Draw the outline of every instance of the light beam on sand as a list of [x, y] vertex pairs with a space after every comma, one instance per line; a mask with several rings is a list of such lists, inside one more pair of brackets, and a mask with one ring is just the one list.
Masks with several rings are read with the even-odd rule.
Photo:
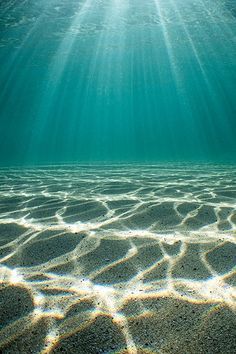
[[[138, 175], [135, 167], [128, 169], [121, 166], [117, 172], [109, 165], [104, 171], [100, 170], [96, 187], [91, 177], [95, 173], [93, 168], [80, 167], [72, 171], [68, 166], [60, 170], [47, 170], [47, 177], [40, 179], [39, 175], [44, 173], [43, 168], [36, 173], [10, 170], [11, 178], [2, 183], [1, 198], [14, 198], [21, 196], [20, 204], [1, 213], [0, 228], [11, 228], [17, 236], [0, 247], [2, 254], [0, 273], [3, 287], [24, 291], [33, 299], [33, 311], [30, 316], [32, 323], [36, 324], [43, 319], [50, 322], [44, 353], [50, 353], [62, 339], [94, 323], [97, 318], [104, 316], [112, 320], [124, 337], [128, 353], [137, 354], [139, 349], [133, 333], [130, 329], [130, 321], [152, 319], [156, 311], [147, 305], [149, 301], [162, 301], [166, 299], [188, 303], [194, 306], [227, 306], [231, 311], [235, 311], [236, 290], [231, 280], [234, 276], [233, 251], [236, 247], [235, 198], [229, 196], [221, 202], [220, 195], [235, 189], [224, 177], [228, 175], [229, 171], [216, 167], [211, 170], [198, 167], [188, 170], [154, 167], [145, 167], [142, 176]], [[115, 182], [122, 192], [110, 193], [109, 184]], [[220, 224], [230, 219], [230, 230], [220, 230]], [[68, 317], [68, 313], [78, 306], [86, 309]], [[134, 311], [127, 315], [124, 308], [134, 303]], [[69, 183], [67, 198], [60, 193], [62, 184], [66, 191]], [[36, 192], [39, 180], [45, 180], [40, 190]], [[0, 179], [9, 173], [6, 169], [0, 173]], [[24, 196], [19, 187], [19, 183], [24, 183]], [[149, 185], [150, 191], [143, 194], [142, 189]], [[17, 325], [5, 329], [12, 332]], [[235, 169], [230, 170], [231, 175], [235, 175]], [[182, 178], [181, 183], [177, 182], [180, 174]], [[172, 198], [167, 197], [171, 188]], [[230, 214], [224, 214], [224, 210], [230, 210]], [[205, 215], [200, 212], [207, 207]], [[189, 187], [195, 185], [191, 193]], [[162, 223], [166, 224], [163, 230]]]

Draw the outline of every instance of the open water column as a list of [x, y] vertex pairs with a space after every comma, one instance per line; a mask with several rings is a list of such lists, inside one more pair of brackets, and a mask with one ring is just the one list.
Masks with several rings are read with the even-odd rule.
[[236, 116], [236, 0], [0, 0], [0, 353], [7, 354], [231, 354], [236, 352]]

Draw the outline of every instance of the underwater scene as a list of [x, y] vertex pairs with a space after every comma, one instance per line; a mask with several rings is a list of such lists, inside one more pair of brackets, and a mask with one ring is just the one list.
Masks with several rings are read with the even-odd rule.
[[0, 353], [11, 354], [232, 354], [236, 352], [236, 18], [236, 0], [0, 0]]

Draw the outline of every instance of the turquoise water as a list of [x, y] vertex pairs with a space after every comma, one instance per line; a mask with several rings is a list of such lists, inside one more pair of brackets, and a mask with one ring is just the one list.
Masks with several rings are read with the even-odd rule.
[[105, 161], [110, 162], [208, 161], [219, 162], [235, 162], [236, 150], [236, 59], [236, 4], [234, 0], [92, 0], [56, 0], [22, 1], [5, 0], [0, 3], [0, 120], [0, 148], [2, 165]]

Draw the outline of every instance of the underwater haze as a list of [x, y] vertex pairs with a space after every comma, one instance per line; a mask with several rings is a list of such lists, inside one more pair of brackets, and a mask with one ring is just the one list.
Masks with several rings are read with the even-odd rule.
[[232, 0], [105, 0], [5, 0], [0, 2], [0, 140], [1, 164], [6, 165], [104, 161], [109, 162], [194, 161], [232, 162], [236, 160], [236, 11], [236, 2]]

